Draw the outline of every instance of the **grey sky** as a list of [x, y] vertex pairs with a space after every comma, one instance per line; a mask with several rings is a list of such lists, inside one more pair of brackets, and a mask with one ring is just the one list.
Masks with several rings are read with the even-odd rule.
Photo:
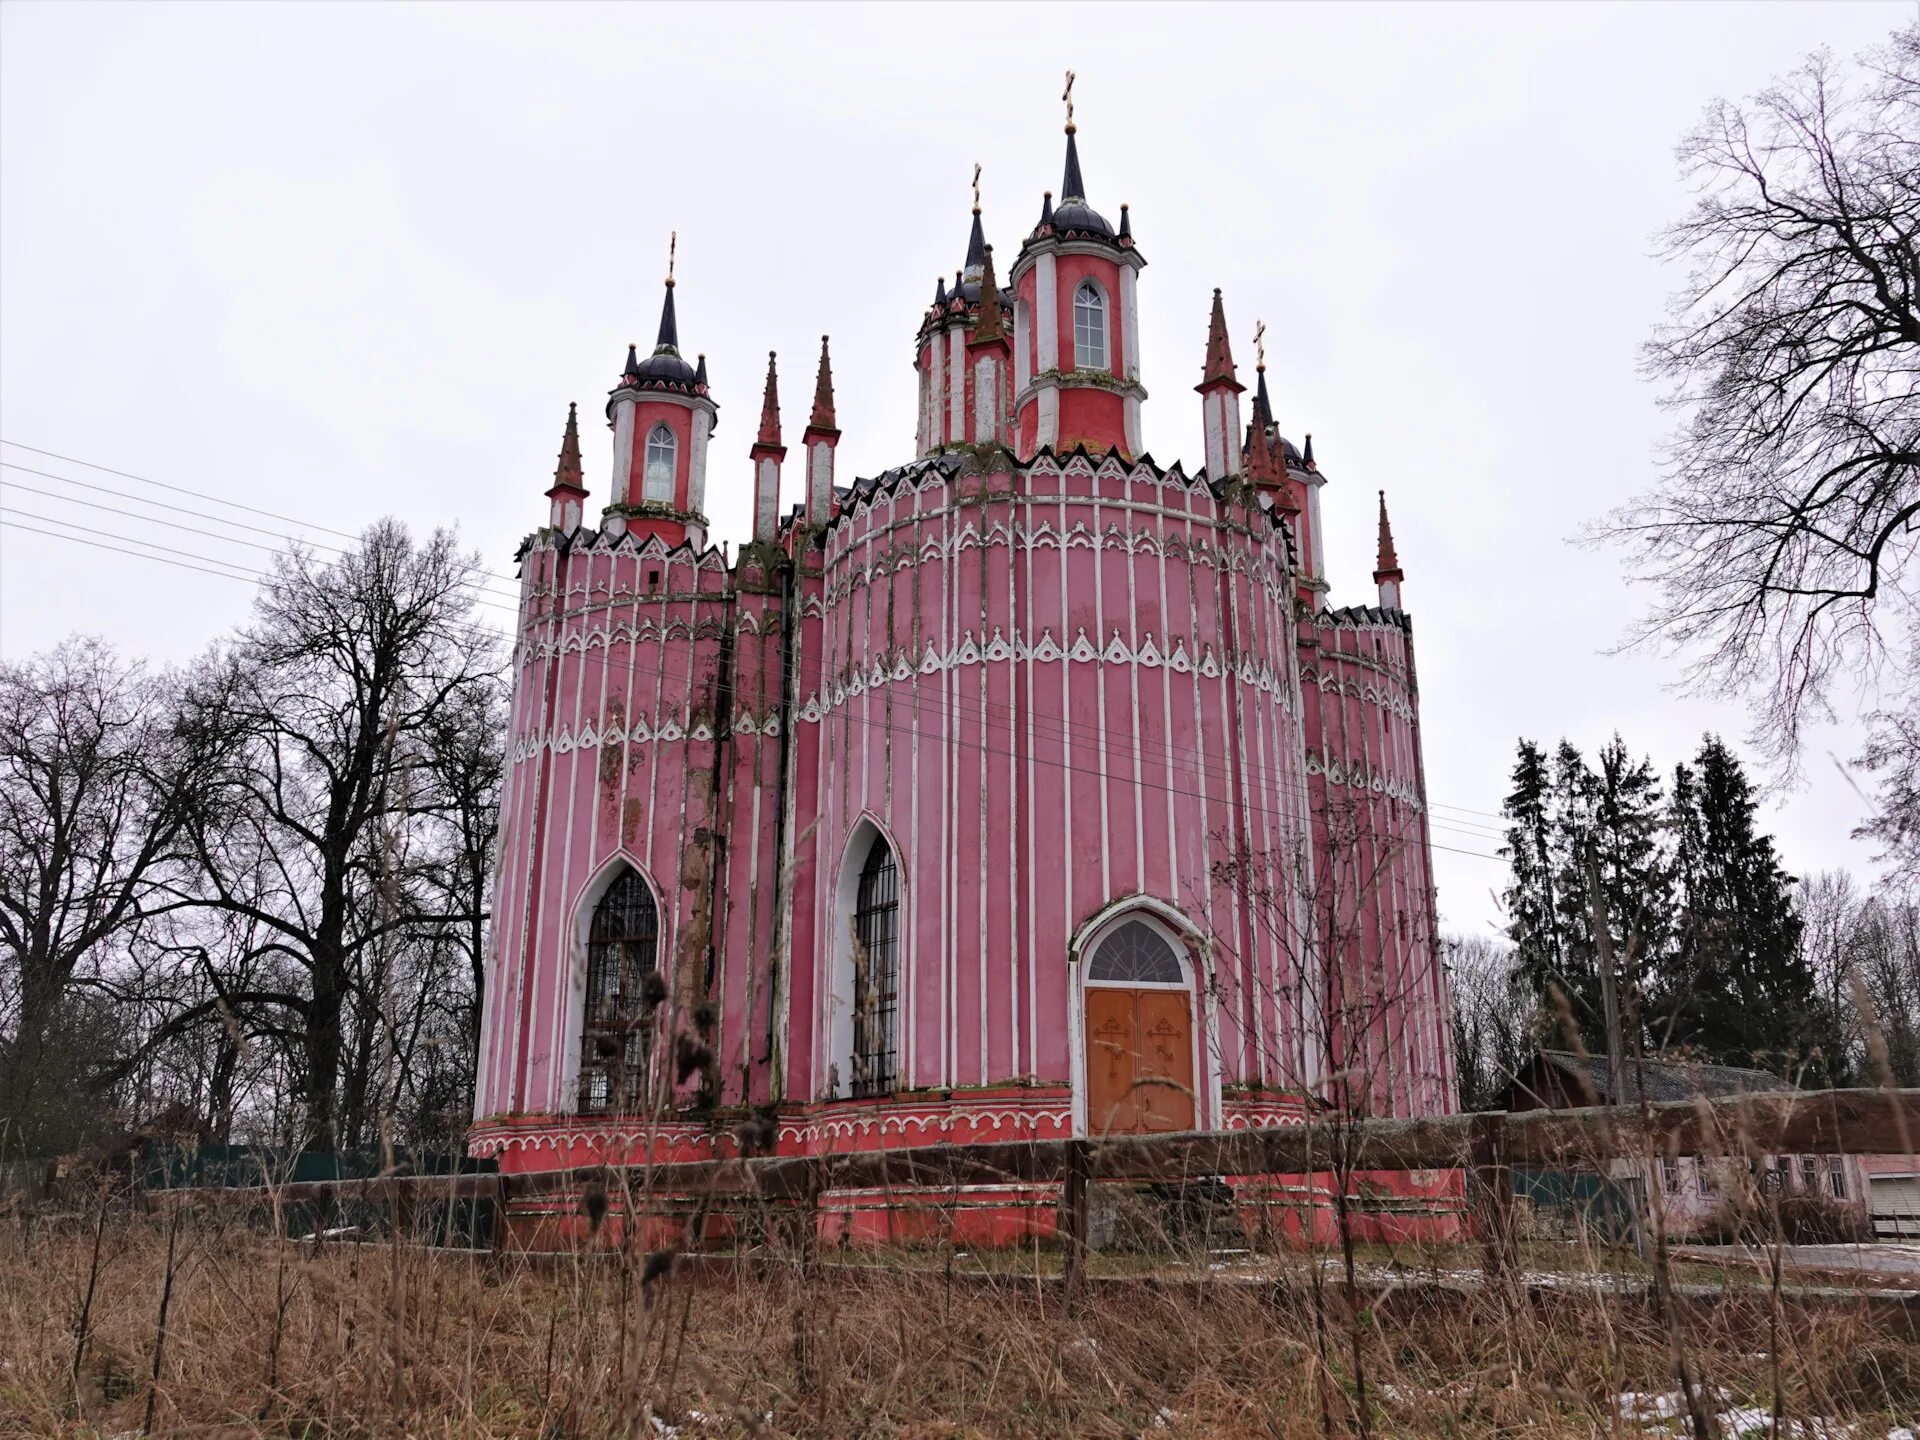
[[[1580, 523], [1645, 483], [1663, 421], [1634, 361], [1676, 277], [1651, 259], [1650, 235], [1686, 206], [1671, 147], [1713, 95], [1745, 95], [1822, 43], [1852, 55], [1910, 17], [1910, 4], [1076, 7], [54, 5], [0, 6], [0, 430], [6, 438], [351, 532], [386, 512], [420, 528], [450, 522], [505, 577], [518, 539], [540, 521], [568, 400], [595, 420], [629, 342], [652, 339], [669, 230], [678, 229], [682, 345], [706, 352], [721, 416], [707, 488], [717, 539], [743, 539], [765, 351], [780, 351], [788, 427], [802, 425], [820, 333], [832, 333], [844, 476], [911, 458], [911, 335], [935, 282], [963, 259], [971, 164], [982, 162], [985, 220], [1005, 268], [1061, 170], [1061, 72], [1072, 65], [1088, 198], [1111, 217], [1129, 200], [1140, 249], [1146, 444], [1158, 461], [1201, 465], [1199, 378], [1211, 287], [1222, 287], [1243, 378], [1251, 383], [1253, 323], [1268, 322], [1269, 378], [1284, 431], [1316, 436], [1336, 604], [1370, 600], [1376, 489], [1387, 489], [1418, 639], [1430, 795], [1440, 844], [1488, 853], [1517, 735], [1597, 747], [1615, 727], [1667, 770], [1710, 728], [1743, 736], [1741, 708], [1674, 697], [1674, 661], [1603, 654], [1646, 598], [1625, 588], [1615, 558], [1566, 544]], [[15, 659], [79, 628], [164, 660], [187, 659], [247, 613], [248, 585], [0, 527], [0, 654]], [[1867, 865], [1848, 833], [1866, 808], [1832, 760], [1857, 750], [1857, 715], [1817, 735], [1806, 787], [1769, 812], [1791, 868]], [[0, 505], [256, 567], [266, 553], [7, 487]], [[1448, 925], [1492, 925], [1503, 865], [1444, 851], [1436, 857]], [[213, 506], [6, 447], [1, 459], [201, 510]], [[8, 469], [0, 479], [201, 526], [204, 522]], [[609, 442], [584, 423], [588, 485], [603, 502]]]

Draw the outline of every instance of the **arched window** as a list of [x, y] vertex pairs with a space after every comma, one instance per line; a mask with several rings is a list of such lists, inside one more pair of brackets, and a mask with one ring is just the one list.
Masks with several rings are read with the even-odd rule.
[[652, 892], [640, 874], [629, 866], [606, 891], [595, 909], [589, 933], [578, 1107], [581, 1113], [619, 1113], [641, 1109], [649, 1070], [651, 1014], [665, 990], [657, 974], [658, 914]]
[[649, 434], [646, 445], [643, 496], [646, 500], [671, 502], [674, 496], [674, 483], [677, 449], [677, 441], [671, 429], [663, 423], [655, 426]]
[[1103, 369], [1109, 368], [1106, 302], [1100, 291], [1091, 281], [1081, 283], [1074, 295], [1073, 314], [1076, 369]]
[[899, 928], [899, 887], [896, 860], [884, 837], [876, 835], [858, 881], [854, 919], [854, 996], [851, 1095], [858, 1097], [890, 1094], [896, 1085]]
[[1179, 960], [1171, 944], [1158, 930], [1140, 919], [1129, 919], [1110, 931], [1097, 946], [1087, 974], [1088, 981], [1125, 985], [1182, 985], [1184, 978]]

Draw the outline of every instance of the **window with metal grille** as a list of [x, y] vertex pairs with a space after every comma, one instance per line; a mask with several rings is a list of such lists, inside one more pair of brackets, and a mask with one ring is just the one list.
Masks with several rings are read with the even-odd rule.
[[1084, 282], [1075, 292], [1073, 310], [1076, 369], [1108, 369], [1107, 316], [1105, 300], [1098, 288], [1090, 282]]
[[899, 923], [899, 892], [896, 859], [884, 838], [876, 836], [859, 878], [854, 919], [854, 999], [851, 1092], [855, 1097], [891, 1094], [896, 1086]]
[[672, 430], [664, 423], [655, 426], [650, 433], [646, 444], [643, 495], [646, 500], [671, 502], [674, 495], [674, 477], [677, 454], [677, 442]]
[[656, 975], [658, 942], [658, 912], [651, 890], [639, 873], [628, 867], [612, 884], [598, 903], [590, 926], [578, 1107], [580, 1113], [618, 1113], [639, 1110], [645, 1098], [651, 1048], [650, 1027], [653, 998], [648, 993], [648, 977]]

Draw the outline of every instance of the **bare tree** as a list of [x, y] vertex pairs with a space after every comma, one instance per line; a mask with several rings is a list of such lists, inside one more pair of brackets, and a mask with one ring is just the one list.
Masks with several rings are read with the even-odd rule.
[[1538, 1003], [1517, 968], [1515, 947], [1495, 937], [1482, 935], [1445, 936], [1441, 946], [1447, 957], [1455, 1061], [1463, 1110], [1493, 1110], [1495, 1099], [1538, 1044], [1546, 1028]]
[[[173, 722], [171, 690], [97, 640], [76, 638], [19, 665], [0, 665], [0, 957], [11, 1013], [0, 1037], [0, 1139], [35, 1147], [54, 1139], [38, 1133], [46, 1102], [85, 1107], [70, 1085], [80, 1074], [68, 1064], [63, 1087], [45, 1084], [48, 1060], [99, 1061], [100, 1054], [75, 1056], [49, 1042], [77, 980], [92, 978], [107, 955], [132, 929], [180, 904], [167, 886], [184, 857], [185, 794], [196, 784], [206, 757], [184, 742]], [[107, 1037], [97, 1024], [91, 1026], [96, 1043]]]
[[1589, 533], [1625, 547], [1636, 577], [1656, 584], [1662, 598], [1634, 636], [1693, 652], [1688, 678], [1697, 689], [1750, 695], [1758, 706], [1758, 737], [1774, 759], [1791, 767], [1805, 718], [1824, 713], [1836, 679], [1874, 675], [1882, 659], [1889, 621], [1897, 635], [1914, 621], [1902, 574], [1914, 548], [1912, 523], [1920, 507], [1920, 25], [1911, 26], [1848, 76], [1823, 52], [1745, 105], [1716, 102], [1678, 152], [1699, 194], [1692, 211], [1663, 235], [1665, 254], [1692, 267], [1644, 361], [1682, 423], [1668, 444], [1664, 477]]
[[383, 522], [367, 530], [357, 549], [328, 566], [297, 550], [282, 558], [257, 601], [257, 621], [207, 664], [189, 691], [187, 714], [192, 731], [220, 750], [221, 764], [199, 795], [188, 827], [199, 872], [182, 897], [252, 926], [231, 986], [174, 1012], [153, 1037], [160, 1041], [226, 1007], [297, 1047], [308, 1142], [321, 1149], [366, 1137], [376, 1099], [371, 1075], [379, 1028], [403, 1027], [405, 1007], [390, 999], [399, 949], [451, 921], [479, 924], [473, 891], [456, 900], [451, 886], [425, 883], [435, 845], [395, 845], [393, 833], [433, 827], [461, 808], [436, 784], [437, 745], [460, 716], [494, 718], [480, 696], [498, 688], [499, 647], [470, 620], [476, 564], [444, 531], [417, 545], [398, 524]]

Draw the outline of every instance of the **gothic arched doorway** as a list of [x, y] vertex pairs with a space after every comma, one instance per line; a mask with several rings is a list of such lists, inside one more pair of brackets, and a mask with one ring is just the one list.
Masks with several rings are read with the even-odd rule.
[[1174, 942], [1160, 926], [1136, 913], [1125, 917], [1105, 931], [1092, 946], [1085, 981], [1086, 1128], [1091, 1135], [1167, 1132], [1195, 1127], [1194, 1019], [1191, 988]]

